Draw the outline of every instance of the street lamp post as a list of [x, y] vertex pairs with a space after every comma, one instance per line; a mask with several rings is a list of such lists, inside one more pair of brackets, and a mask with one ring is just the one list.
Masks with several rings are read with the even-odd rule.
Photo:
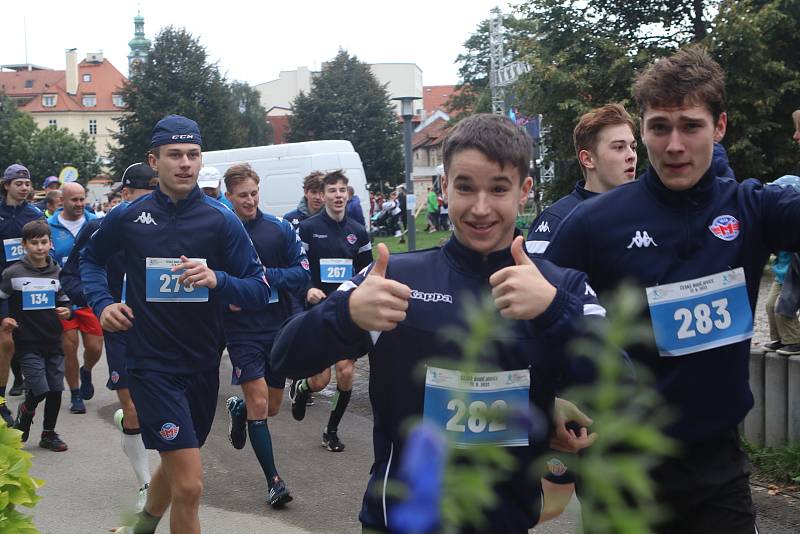
[[412, 119], [414, 115], [413, 110], [413, 101], [421, 98], [417, 97], [397, 97], [392, 100], [399, 100], [401, 104], [401, 115], [404, 121], [404, 149], [405, 171], [406, 205], [406, 225], [408, 237], [408, 250], [412, 251], [416, 249], [416, 237], [414, 213], [416, 203], [416, 199], [411, 178], [413, 165], [412, 158], [412, 129], [413, 131]]

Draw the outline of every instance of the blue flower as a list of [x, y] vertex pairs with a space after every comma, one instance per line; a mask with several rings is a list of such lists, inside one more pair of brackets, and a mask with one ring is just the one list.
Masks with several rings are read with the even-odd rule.
[[414, 428], [406, 442], [399, 470], [399, 479], [406, 484], [408, 492], [407, 498], [393, 507], [389, 511], [391, 531], [400, 534], [419, 534], [432, 532], [440, 528], [441, 520], [441, 505], [445, 467], [447, 456], [447, 442], [439, 429], [430, 424], [422, 423]]

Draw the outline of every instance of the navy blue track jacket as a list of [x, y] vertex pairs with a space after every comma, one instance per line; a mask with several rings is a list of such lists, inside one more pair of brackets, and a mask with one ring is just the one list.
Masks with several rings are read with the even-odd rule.
[[526, 244], [526, 249], [530, 254], [543, 255], [557, 229], [561, 223], [578, 204], [599, 194], [585, 189], [585, 181], [581, 180], [575, 184], [573, 191], [561, 198], [546, 209], [534, 219], [529, 228]]
[[328, 295], [337, 289], [340, 284], [336, 283], [321, 283], [320, 259], [353, 259], [352, 274], [357, 273], [372, 262], [372, 246], [364, 226], [345, 216], [341, 222], [334, 221], [323, 207], [320, 212], [300, 223], [298, 234], [310, 262], [313, 287], [319, 288]]
[[[396, 477], [405, 442], [405, 425], [423, 414], [425, 364], [430, 363], [444, 367], [461, 359], [459, 346], [441, 334], [453, 328], [466, 328], [463, 306], [490, 292], [489, 278], [494, 272], [515, 264], [508, 248], [485, 257], [465, 247], [453, 237], [444, 247], [390, 256], [386, 277], [405, 284], [412, 289], [406, 319], [392, 331], [369, 333], [358, 328], [349, 317], [349, 292], [364, 280], [366, 269], [315, 307], [290, 319], [283, 327], [273, 347], [273, 365], [292, 378], [310, 376], [328, 367], [339, 359], [356, 358], [369, 352], [370, 364], [369, 384], [374, 424], [373, 436], [374, 460], [369, 485], [364, 497], [360, 520], [366, 527], [386, 531], [384, 498], [389, 508], [396, 500], [386, 494], [386, 481]], [[557, 289], [556, 297], [544, 313], [532, 321], [504, 321], [511, 330], [507, 335], [493, 340], [494, 354], [489, 355], [480, 363], [487, 370], [513, 370], [531, 368], [530, 400], [542, 412], [551, 414], [557, 380], [565, 363], [564, 345], [578, 332], [578, 324], [584, 314], [601, 316], [605, 313], [588, 287], [584, 273], [560, 268], [543, 259], [535, 258], [535, 262], [542, 273]], [[548, 439], [538, 435], [530, 445], [508, 449], [520, 462], [511, 479], [498, 485], [498, 506], [488, 516], [491, 532], [524, 533], [538, 519], [539, 489], [538, 481], [528, 477], [530, 470], [526, 468], [534, 458], [548, 448]]]
[[271, 341], [283, 322], [291, 315], [292, 309], [291, 295], [301, 295], [305, 299], [305, 291], [311, 279], [308, 260], [302, 249], [299, 238], [290, 223], [285, 220], [259, 211], [254, 219], [243, 223], [265, 268], [271, 291], [278, 292], [278, 302], [268, 305], [264, 310], [249, 312], [227, 312], [225, 316], [225, 332], [227, 341]]
[[[83, 282], [80, 277], [80, 256], [93, 234], [100, 226], [104, 218], [96, 218], [86, 222], [79, 232], [75, 239], [75, 244], [60, 272], [60, 280], [62, 287], [72, 303], [79, 308], [88, 306], [84, 292]], [[124, 276], [123, 253], [118, 253], [110, 259], [106, 267], [107, 279], [110, 292], [115, 302], [121, 302]]]
[[[106, 307], [115, 301], [108, 288], [105, 266], [118, 251], [124, 251], [127, 280], [126, 301], [134, 313], [134, 327], [129, 331], [127, 364], [128, 369], [145, 369], [178, 374], [188, 374], [211, 369], [219, 365], [221, 349], [224, 345], [223, 312], [232, 303], [247, 309], [262, 309], [268, 300], [269, 290], [260, 261], [244, 227], [233, 212], [195, 187], [187, 197], [176, 204], [159, 189], [126, 205], [121, 205], [109, 212], [81, 255], [80, 270], [87, 300], [99, 318]], [[178, 258], [182, 255], [192, 258], [204, 258], [216, 275], [218, 287], [209, 290], [209, 302], [146, 302], [145, 258]]]
[[[746, 287], [751, 309], [755, 310], [760, 279], [770, 251], [800, 249], [800, 195], [791, 188], [766, 188], [753, 179], [738, 184], [735, 180], [715, 177], [710, 170], [692, 189], [680, 192], [668, 190], [651, 167], [637, 180], [579, 204], [560, 227], [545, 255], [556, 264], [586, 272], [593, 287], [600, 292], [611, 291], [626, 279], [644, 288], [689, 280], [743, 267], [746, 278]], [[678, 412], [678, 420], [666, 430], [670, 435], [685, 442], [695, 442], [712, 438], [735, 427], [752, 407], [753, 400], [748, 381], [750, 339], [716, 348], [674, 357], [661, 357], [654, 345], [629, 347], [629, 354], [633, 360], [650, 368], [655, 373], [657, 389]], [[720, 232], [715, 223], [721, 215], [736, 218], [735, 232]]]
[[[16, 206], [10, 206], [6, 202], [4, 197], [0, 203], [0, 246], [5, 240], [21, 238], [22, 232], [22, 227], [29, 222], [44, 218], [43, 212], [28, 202], [24, 202]], [[0, 257], [0, 275], [9, 263], [6, 258], [5, 247], [3, 247]], [[0, 302], [0, 313], [5, 317], [8, 313], [8, 303], [5, 299]]]

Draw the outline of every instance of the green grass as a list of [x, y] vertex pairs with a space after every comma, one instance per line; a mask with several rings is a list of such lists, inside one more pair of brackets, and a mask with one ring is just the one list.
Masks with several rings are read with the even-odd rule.
[[[416, 250], [419, 250], [433, 247], [445, 242], [450, 237], [450, 232], [439, 232], [429, 233], [425, 231], [427, 220], [425, 214], [421, 213], [416, 219]], [[379, 243], [385, 243], [389, 249], [390, 253], [400, 253], [408, 251], [408, 236], [405, 234], [406, 243], [399, 243], [400, 238], [381, 236], [373, 239], [373, 247]]]
[[755, 471], [759, 475], [778, 485], [793, 484], [800, 484], [800, 444], [786, 447], [759, 447], [745, 441], [744, 446], [749, 455]]

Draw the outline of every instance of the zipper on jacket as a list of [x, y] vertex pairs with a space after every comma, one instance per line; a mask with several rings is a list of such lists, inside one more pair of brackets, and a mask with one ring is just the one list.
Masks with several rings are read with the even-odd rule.
[[384, 520], [385, 525], [388, 530], [388, 517], [386, 503], [386, 491], [387, 487], [390, 468], [392, 463], [393, 453], [393, 441], [390, 444], [390, 454], [388, 462], [385, 471], [383, 485], [382, 500]]

